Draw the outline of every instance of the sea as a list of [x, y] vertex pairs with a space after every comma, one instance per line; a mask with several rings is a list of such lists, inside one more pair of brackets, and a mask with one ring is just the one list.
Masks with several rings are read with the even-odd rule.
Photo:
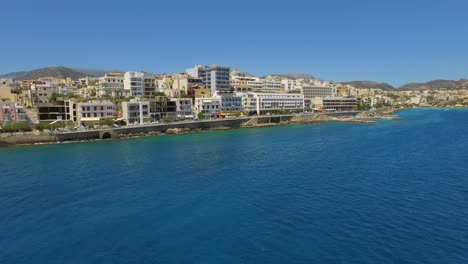
[[468, 109], [411, 109], [398, 112], [402, 120], [379, 120], [377, 124], [333, 123], [294, 125], [253, 129], [243, 129], [82, 143], [0, 148], [0, 263], [319, 263], [468, 263]]

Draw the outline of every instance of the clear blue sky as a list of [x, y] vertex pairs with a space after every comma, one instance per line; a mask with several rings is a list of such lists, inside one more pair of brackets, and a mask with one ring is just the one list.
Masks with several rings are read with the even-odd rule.
[[389, 83], [397, 86], [409, 82], [419, 82], [435, 79], [451, 79], [468, 78], [468, 0], [386, 0], [363, 0], [255, 1], [251, 0], [211, 1], [144, 1], [140, 0], [126, 1], [84, 0], [77, 1], [53, 0], [5, 0], [0, 3], [0, 73], [33, 69], [40, 67], [61, 65], [75, 67], [107, 69], [140, 70], [158, 73], [178, 72], [197, 64], [222, 64], [258, 75], [273, 73], [309, 73], [322, 79], [338, 81], [357, 80], [372, 80]]

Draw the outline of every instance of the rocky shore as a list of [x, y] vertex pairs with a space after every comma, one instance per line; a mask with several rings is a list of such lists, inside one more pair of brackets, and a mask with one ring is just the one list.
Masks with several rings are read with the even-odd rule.
[[0, 134], [0, 147], [21, 145], [56, 144], [65, 143], [84, 142], [102, 140], [102, 134], [109, 133], [110, 139], [124, 139], [163, 135], [179, 135], [214, 130], [228, 130], [234, 128], [256, 128], [295, 124], [309, 124], [314, 123], [337, 122], [353, 123], [372, 124], [377, 123], [373, 120], [356, 118], [350, 117], [337, 117], [332, 115], [316, 114], [300, 114], [298, 115], [270, 116], [259, 116], [243, 120], [221, 120], [208, 126], [202, 124], [204, 122], [195, 122], [188, 124], [175, 124], [164, 129], [158, 130], [150, 130], [156, 126], [147, 126], [123, 128], [112, 130], [88, 131], [76, 132], [77, 134], [82, 133], [94, 133], [93, 136], [80, 136], [63, 138], [63, 136], [68, 134], [50, 132], [46, 133], [32, 133]]

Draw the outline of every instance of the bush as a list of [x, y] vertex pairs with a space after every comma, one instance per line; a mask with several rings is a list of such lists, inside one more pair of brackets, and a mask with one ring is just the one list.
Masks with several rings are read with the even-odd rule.
[[201, 112], [199, 112], [197, 116], [199, 120], [200, 119], [204, 119], [205, 117], [205, 115]]
[[109, 119], [100, 120], [99, 123], [101, 125], [105, 125], [110, 126], [114, 125], [115, 121], [114, 123], [114, 120], [107, 118]]
[[1, 126], [3, 132], [9, 133], [16, 132], [25, 132], [32, 131], [32, 128], [30, 124], [25, 122], [21, 122], [17, 123], [11, 124], [6, 124]]
[[55, 130], [59, 128], [60, 126], [60, 124], [59, 123], [51, 124], [47, 122], [41, 122], [35, 126], [36, 129], [41, 131], [46, 130]]

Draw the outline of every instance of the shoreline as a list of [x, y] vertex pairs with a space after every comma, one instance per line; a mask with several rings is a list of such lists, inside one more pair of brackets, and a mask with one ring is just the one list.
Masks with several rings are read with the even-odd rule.
[[[357, 112], [348, 113], [346, 112], [342, 113], [324, 114], [306, 114], [275, 116], [256, 116], [251, 118], [220, 120], [213, 121], [209, 120], [195, 122], [177, 123], [171, 124], [123, 127], [115, 129], [107, 129], [84, 131], [61, 133], [53, 133], [36, 135], [32, 134], [26, 135], [9, 135], [0, 137], [0, 147], [29, 146], [34, 146], [64, 144], [81, 143], [99, 141], [104, 141], [158, 136], [169, 135], [180, 135], [200, 133], [211, 131], [238, 129], [247, 128], [258, 128], [280, 126], [295, 124], [337, 123], [377, 124], [375, 120], [356, 118]], [[112, 134], [111, 138], [102, 138], [102, 134]], [[352, 114], [353, 118], [347, 117], [339, 117], [345, 114]], [[94, 134], [89, 138], [79, 134]], [[66, 137], [69, 135], [74, 135], [77, 137]], [[268, 120], [267, 124], [263, 120]]]

